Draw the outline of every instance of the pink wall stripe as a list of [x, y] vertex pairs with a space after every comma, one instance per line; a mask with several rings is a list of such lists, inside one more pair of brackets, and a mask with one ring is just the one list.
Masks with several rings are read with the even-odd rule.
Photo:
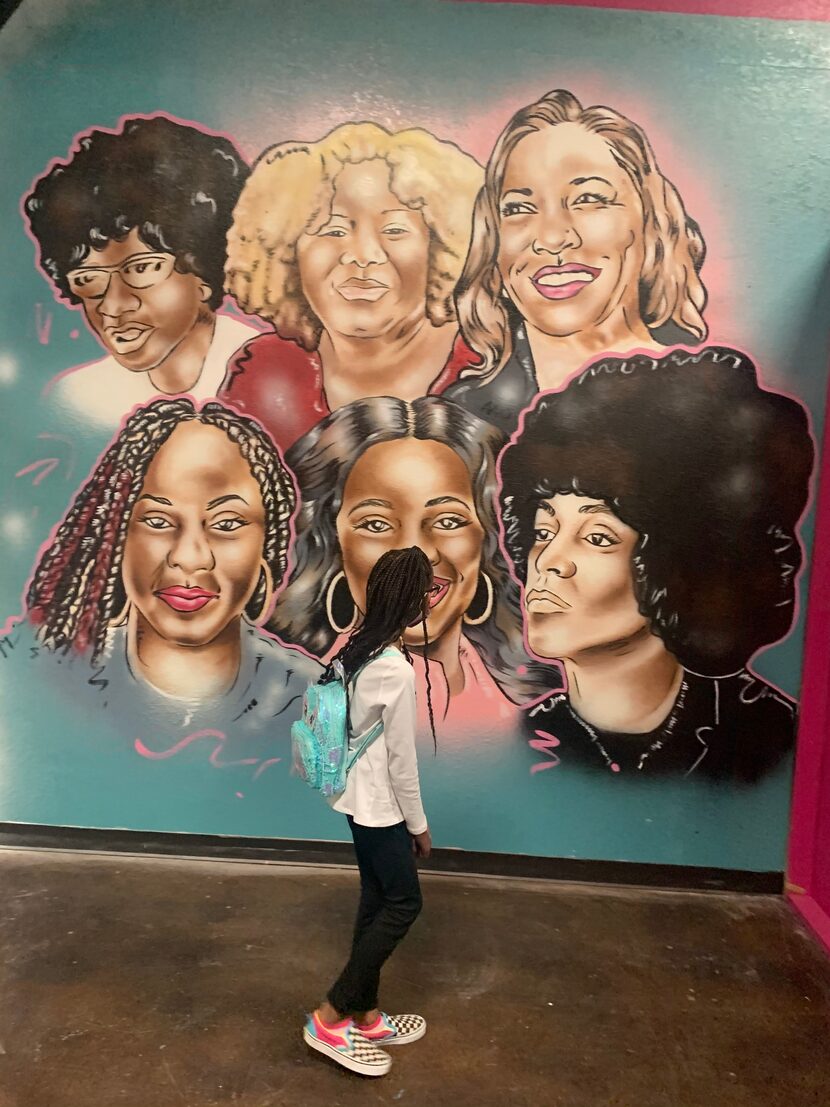
[[824, 440], [820, 462], [818, 493], [816, 503], [816, 527], [813, 549], [799, 716], [800, 716], [789, 846], [788, 882], [807, 894], [813, 893], [816, 856], [820, 844], [816, 841], [819, 805], [830, 802], [830, 796], [821, 796], [824, 763], [828, 753], [828, 732], [830, 728], [830, 653], [827, 640], [830, 618], [830, 392], [825, 414]]
[[685, 14], [787, 20], [830, 21], [830, 0], [695, 0], [618, 0], [567, 0], [521, 0], [448, 0], [457, 3], [521, 3], [535, 5], [584, 7], [655, 12], [668, 12]]

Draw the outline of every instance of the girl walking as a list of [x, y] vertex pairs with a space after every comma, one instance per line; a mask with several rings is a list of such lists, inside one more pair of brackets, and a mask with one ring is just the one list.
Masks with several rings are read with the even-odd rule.
[[[384, 724], [380, 734], [355, 763], [347, 777], [346, 790], [330, 802], [335, 810], [346, 814], [354, 841], [362, 887], [350, 958], [322, 1004], [309, 1017], [303, 1033], [308, 1045], [353, 1071], [370, 1076], [382, 1076], [391, 1068], [391, 1059], [379, 1046], [410, 1043], [424, 1036], [427, 1022], [419, 1015], [387, 1015], [377, 1007], [380, 970], [421, 911], [422, 899], [415, 858], [430, 855], [431, 840], [421, 800], [415, 745], [416, 726], [415, 677], [403, 637], [408, 628], [421, 623], [427, 645], [426, 620], [435, 597], [431, 564], [419, 547], [389, 551], [376, 562], [368, 578], [364, 619], [334, 659], [342, 663], [349, 693], [349, 715], [354, 744], [378, 722]], [[430, 719], [435, 736], [430, 702]]]

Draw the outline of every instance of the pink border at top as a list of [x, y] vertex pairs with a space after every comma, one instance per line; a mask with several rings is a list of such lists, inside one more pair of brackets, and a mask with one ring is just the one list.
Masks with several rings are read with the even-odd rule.
[[521, 3], [540, 6], [566, 6], [698, 15], [770, 19], [794, 21], [811, 21], [830, 22], [830, 0], [444, 0], [455, 3]]

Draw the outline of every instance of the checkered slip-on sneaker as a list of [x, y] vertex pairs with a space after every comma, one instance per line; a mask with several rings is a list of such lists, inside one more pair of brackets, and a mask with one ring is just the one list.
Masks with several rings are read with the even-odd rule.
[[407, 1044], [423, 1037], [426, 1031], [426, 1021], [422, 1016], [413, 1014], [391, 1015], [381, 1013], [376, 1022], [369, 1026], [359, 1026], [355, 1023], [355, 1029], [366, 1041], [385, 1046], [400, 1044]]
[[330, 1058], [342, 1066], [361, 1075], [373, 1077], [385, 1075], [391, 1068], [391, 1058], [356, 1031], [354, 1024], [350, 1018], [332, 1026], [324, 1025], [315, 1012], [308, 1019], [303, 1032], [304, 1040], [311, 1048]]

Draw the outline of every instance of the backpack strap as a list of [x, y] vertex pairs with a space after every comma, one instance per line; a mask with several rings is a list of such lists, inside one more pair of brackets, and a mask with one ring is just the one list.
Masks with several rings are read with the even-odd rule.
[[381, 719], [370, 728], [358, 747], [349, 754], [346, 765], [346, 772], [348, 773], [354, 764], [365, 751], [383, 731], [384, 727]]

